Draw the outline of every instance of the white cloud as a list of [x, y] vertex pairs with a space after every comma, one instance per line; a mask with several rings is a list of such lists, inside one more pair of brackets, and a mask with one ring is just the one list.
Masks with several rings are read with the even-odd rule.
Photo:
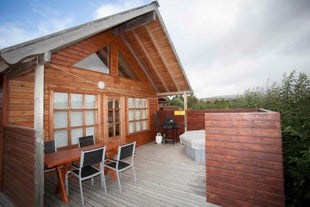
[[123, 0], [119, 0], [106, 4], [108, 3], [104, 3], [98, 7], [95, 11], [93, 15], [93, 19], [97, 19], [101, 18], [121, 12], [140, 6], [144, 5], [146, 3], [142, 0], [133, 0], [129, 1]]
[[297, 0], [293, 2], [286, 0], [255, 0], [251, 1], [243, 0], [219, 0], [215, 1], [209, 0], [182, 0], [159, 0], [161, 13], [185, 70], [196, 96], [200, 98], [219, 95], [239, 94], [247, 89], [265, 86], [267, 81], [280, 81], [285, 73], [289, 73], [295, 69], [310, 75], [310, 61], [309, 57], [310, 45], [310, 12], [310, 2], [305, 0]]

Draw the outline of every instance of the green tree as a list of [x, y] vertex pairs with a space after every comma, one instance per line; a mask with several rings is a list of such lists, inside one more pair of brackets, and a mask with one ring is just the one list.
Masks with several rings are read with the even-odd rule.
[[169, 105], [170, 106], [177, 106], [181, 108], [185, 107], [184, 106], [183, 100], [177, 96], [175, 97], [174, 97], [170, 100]]

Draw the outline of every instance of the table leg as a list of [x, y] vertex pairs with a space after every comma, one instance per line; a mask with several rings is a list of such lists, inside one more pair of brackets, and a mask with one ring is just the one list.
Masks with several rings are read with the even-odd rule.
[[[115, 171], [105, 168], [104, 171], [105, 175], [107, 175], [110, 171], [110, 174], [113, 180], [117, 180], [117, 176]], [[114, 158], [117, 153], [117, 150], [111, 150], [106, 154], [107, 158], [115, 159]]]
[[62, 202], [68, 203], [69, 201], [68, 197], [67, 196], [66, 190], [64, 182], [64, 175], [66, 172], [66, 168], [68, 167], [64, 166], [63, 168], [64, 168], [63, 170], [61, 166], [57, 166], [56, 169], [58, 177], [58, 186], [56, 190], [57, 191], [59, 192], [60, 190], [62, 200], [64, 201]]

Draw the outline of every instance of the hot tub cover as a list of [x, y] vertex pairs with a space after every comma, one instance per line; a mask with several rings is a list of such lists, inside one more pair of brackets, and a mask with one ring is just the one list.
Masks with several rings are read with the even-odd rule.
[[187, 131], [180, 135], [180, 143], [181, 143], [192, 148], [192, 149], [205, 150], [205, 130], [190, 130], [192, 131]]

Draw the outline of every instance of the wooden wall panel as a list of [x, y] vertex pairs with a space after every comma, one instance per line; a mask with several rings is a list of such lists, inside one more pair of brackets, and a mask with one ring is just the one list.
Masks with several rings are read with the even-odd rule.
[[16, 206], [31, 207], [35, 206], [35, 132], [33, 129], [21, 127], [13, 126], [6, 126], [4, 130], [4, 164], [3, 177], [4, 175], [3, 184], [3, 192], [13, 201]]
[[28, 73], [23, 75], [15, 79], [9, 81], [9, 92], [8, 115], [8, 124], [11, 125], [28, 127], [33, 128], [34, 124], [34, 75], [32, 71]]
[[230, 113], [228, 111], [217, 113], [213, 111], [205, 114], [206, 146], [206, 177], [207, 201], [218, 205], [225, 206], [284, 206], [283, 168], [282, 161], [282, 145], [281, 136], [280, 117], [279, 113], [260, 110], [262, 111], [233, 111]]
[[[125, 97], [125, 101], [129, 97], [141, 97], [150, 99], [150, 132], [143, 134], [145, 140], [152, 141], [155, 136], [153, 112], [158, 110], [157, 95], [155, 90], [148, 80], [144, 73], [126, 45], [120, 37], [112, 35], [111, 30], [94, 36], [72, 45], [57, 52], [52, 54], [52, 59], [51, 63], [45, 66], [44, 83], [44, 134], [45, 140], [50, 140], [54, 138], [50, 136], [50, 91], [53, 90], [99, 94], [100, 100], [104, 96], [114, 96]], [[9, 82], [9, 99], [8, 124], [27, 127], [34, 127], [34, 73], [30, 72]], [[102, 48], [110, 44], [111, 53], [110, 64], [111, 75], [88, 70], [72, 67], [72, 65]], [[138, 77], [139, 81], [134, 81], [124, 78], [117, 77], [117, 52], [119, 48], [128, 62], [135, 71]], [[97, 85], [98, 81], [105, 81], [105, 88], [101, 91]], [[131, 135], [131, 138], [137, 136], [137, 140], [141, 139], [139, 134], [135, 135]], [[139, 143], [147, 143], [144, 141], [139, 141]]]

